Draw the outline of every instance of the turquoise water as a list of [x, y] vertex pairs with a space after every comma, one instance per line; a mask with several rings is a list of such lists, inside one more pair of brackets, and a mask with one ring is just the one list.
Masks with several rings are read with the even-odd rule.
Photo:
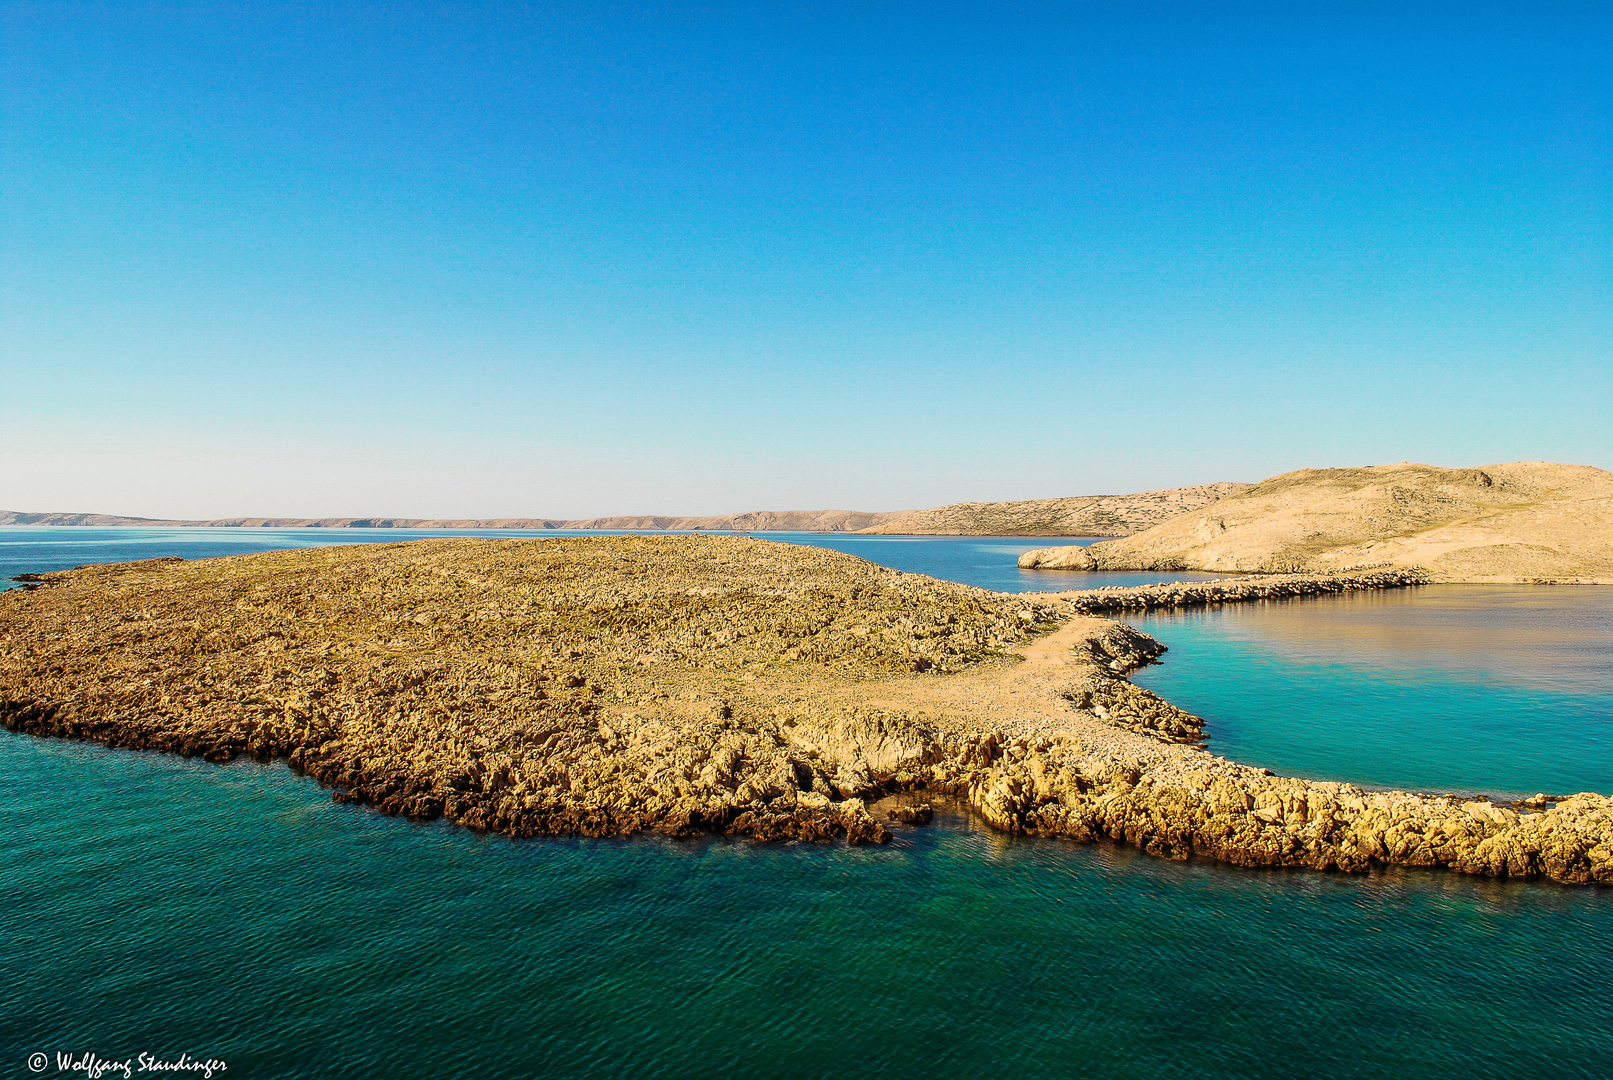
[[[1122, 848], [1005, 838], [954, 814], [876, 850], [703, 841], [519, 841], [406, 822], [342, 804], [281, 765], [213, 764], [0, 733], [0, 883], [7, 917], [0, 959], [0, 1075], [29, 1076], [29, 1054], [56, 1056], [223, 1058], [230, 1076], [839, 1077], [1302, 1077], [1613, 1076], [1613, 891], [1481, 880], [1441, 872], [1395, 871], [1364, 879], [1162, 862]], [[1506, 590], [1501, 596], [1423, 590], [1139, 619], [1172, 649], [1142, 680], [1209, 717], [1218, 751], [1286, 755], [1296, 771], [1502, 777], [1496, 787], [1555, 788], [1529, 769], [1600, 776], [1609, 682], [1607, 604], [1600, 590]], [[292, 546], [286, 535], [158, 538], [117, 530], [26, 530], [48, 546], [33, 550], [0, 529], [0, 568], [9, 574], [107, 559], [220, 553], [209, 542]], [[1020, 541], [822, 538], [906, 568], [988, 585], [1007, 578]], [[1482, 732], [1468, 740], [1433, 739], [1421, 711], [1452, 701], [1441, 722]], [[1543, 731], [1566, 746], [1528, 756]], [[1097, 575], [1056, 574], [1062, 587]]]
[[21, 1077], [30, 1053], [222, 1057], [231, 1076], [748, 1077], [1164, 1077], [1606, 1076], [1613, 1072], [1613, 1001], [1605, 992], [1613, 949], [1613, 891], [1477, 880], [1426, 871], [1359, 879], [1169, 863], [1117, 848], [1007, 839], [955, 819], [874, 850], [723, 842], [515, 841], [393, 819], [339, 804], [282, 766], [214, 765], [0, 733], [7, 944], [0, 958], [0, 1069]]
[[1583, 791], [1613, 792], [1613, 589], [1591, 586], [1433, 586], [1424, 588], [1147, 615], [1129, 620], [1170, 647], [1161, 664], [1136, 674], [1133, 680], [1207, 720], [1212, 751], [1288, 775], [1424, 790], [1491, 793], [1506, 796]]

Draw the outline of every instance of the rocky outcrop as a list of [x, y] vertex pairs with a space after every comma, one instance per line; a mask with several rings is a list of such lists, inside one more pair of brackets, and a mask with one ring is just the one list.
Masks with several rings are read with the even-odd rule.
[[[279, 552], [190, 563], [160, 560], [39, 575], [38, 590], [0, 594], [0, 719], [12, 730], [224, 760], [282, 758], [332, 787], [337, 800], [514, 835], [726, 832], [766, 840], [882, 842], [890, 833], [868, 803], [894, 792], [956, 796], [1003, 830], [1090, 840], [1109, 836], [1162, 856], [1358, 872], [1388, 862], [1576, 882], [1613, 881], [1613, 808], [1602, 795], [1542, 796], [1518, 806], [1277, 777], [1205, 752], [1202, 722], [1124, 678], [1164, 649], [1138, 630], [1086, 614], [1088, 594], [1007, 596], [890, 571], [835, 552], [735, 538], [607, 537], [539, 540], [440, 540]], [[891, 820], [919, 825], [930, 812], [907, 801]]]
[[1480, 799], [1366, 791], [1352, 785], [1277, 777], [1205, 755], [1153, 763], [1082, 754], [1079, 746], [1056, 742], [1010, 744], [1002, 761], [970, 782], [969, 804], [994, 825], [1005, 830], [1086, 840], [1109, 836], [1163, 857], [1184, 859], [1197, 855], [1245, 866], [1292, 867], [1363, 872], [1375, 864], [1441, 866], [1468, 873], [1518, 877], [1543, 876], [1570, 883], [1613, 882], [1613, 801], [1591, 792], [1570, 796], [1536, 811]]
[[1089, 570], [1093, 568], [1092, 560], [1087, 553], [1085, 545], [1065, 545], [1037, 549], [1023, 553], [1018, 560], [1018, 566], [1023, 569], [1066, 570]]

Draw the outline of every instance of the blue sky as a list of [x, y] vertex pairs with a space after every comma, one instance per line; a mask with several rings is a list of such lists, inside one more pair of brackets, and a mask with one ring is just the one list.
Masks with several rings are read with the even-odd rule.
[[0, 447], [0, 508], [208, 516], [245, 513], [506, 516], [836, 507], [875, 509], [1140, 489], [1402, 459], [1461, 465], [1526, 458], [1613, 465], [1613, 10], [1606, 5], [1186, 6], [1075, 5], [331, 6], [0, 3], [0, 357], [8, 436]]

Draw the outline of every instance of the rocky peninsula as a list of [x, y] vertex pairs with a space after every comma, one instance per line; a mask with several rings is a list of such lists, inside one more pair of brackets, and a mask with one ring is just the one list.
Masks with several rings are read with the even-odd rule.
[[[1514, 805], [1281, 778], [1200, 749], [1203, 723], [1124, 678], [1164, 651], [1151, 637], [1092, 613], [1160, 603], [1236, 602], [1261, 589], [1301, 589], [1296, 578], [1013, 597], [890, 570], [830, 551], [732, 537], [632, 537], [452, 539], [286, 551], [189, 562], [168, 559], [41, 574], [31, 590], [0, 593], [0, 715], [8, 729], [209, 758], [282, 758], [334, 788], [337, 799], [514, 835], [726, 832], [766, 840], [881, 842], [889, 833], [869, 803], [897, 790], [962, 798], [999, 829], [1089, 841], [1108, 836], [1165, 857], [1362, 872], [1377, 864], [1444, 865], [1463, 872], [1584, 882], [1613, 880], [1613, 802], [1589, 792]], [[1331, 587], [1382, 588], [1415, 584], [1405, 575], [1330, 577]], [[900, 811], [902, 820], [925, 820], [921, 804]]]
[[1046, 569], [1143, 570], [1324, 574], [1383, 567], [1418, 567], [1438, 582], [1613, 584], [1613, 473], [1587, 466], [1524, 462], [1457, 470], [1410, 463], [1347, 469], [1306, 469], [1284, 474], [1161, 522], [1131, 536], [1080, 547], [1049, 548], [1025, 554], [1019, 565]]

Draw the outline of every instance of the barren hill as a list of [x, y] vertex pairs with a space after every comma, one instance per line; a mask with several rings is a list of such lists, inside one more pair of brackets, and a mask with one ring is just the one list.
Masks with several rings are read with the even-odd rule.
[[1105, 495], [990, 503], [961, 503], [928, 510], [908, 511], [886, 516], [885, 520], [857, 531], [882, 534], [1126, 536], [1247, 489], [1251, 485], [1225, 482], [1123, 495]]
[[890, 512], [881, 513], [829, 510], [825, 511], [756, 511], [730, 515], [693, 517], [641, 516], [623, 516], [567, 521], [562, 527], [569, 529], [616, 529], [694, 531], [776, 531], [843, 532], [859, 531], [893, 516]]
[[0, 512], [0, 525], [26, 525], [118, 527], [377, 528], [442, 529], [736, 531], [788, 531], [837, 532], [852, 531], [883, 520], [893, 514], [834, 510], [826, 511], [761, 511], [719, 516], [677, 517], [660, 515], [607, 517], [575, 520], [522, 518], [476, 519], [429, 519], [386, 517], [342, 517], [308, 518], [246, 516], [205, 520], [155, 519], [86, 513], [42, 513]]
[[1436, 580], [1455, 582], [1543, 581], [1613, 583], [1613, 473], [1587, 466], [1525, 462], [1454, 470], [1410, 463], [1349, 469], [1310, 469], [1287, 473], [1128, 538], [1102, 542], [1080, 552], [1054, 548], [1027, 554], [1020, 565], [1078, 569], [1199, 569], [1215, 571], [1323, 571], [1391, 565], [1425, 567]]
[[89, 513], [63, 512], [34, 512], [0, 511], [0, 526], [21, 526], [25, 525], [48, 526], [117, 527], [156, 527], [184, 525], [197, 523]]

